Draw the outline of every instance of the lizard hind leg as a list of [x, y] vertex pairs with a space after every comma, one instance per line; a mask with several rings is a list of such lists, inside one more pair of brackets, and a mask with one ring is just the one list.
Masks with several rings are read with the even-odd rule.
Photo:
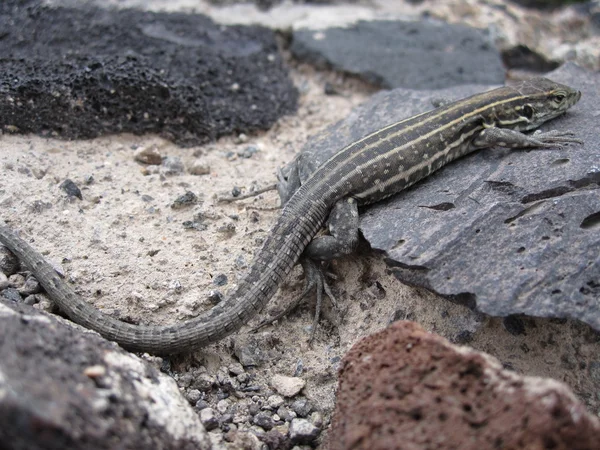
[[337, 310], [337, 301], [326, 279], [326, 274], [323, 269], [321, 262], [328, 261], [344, 256], [353, 252], [359, 240], [358, 228], [359, 216], [356, 200], [352, 198], [343, 198], [336, 203], [332, 209], [327, 223], [330, 235], [323, 235], [315, 237], [310, 243], [301, 257], [300, 262], [304, 270], [305, 280], [302, 292], [283, 311], [272, 318], [261, 323], [256, 329], [269, 325], [290, 313], [314, 290], [316, 294], [316, 309], [313, 321], [310, 339], [312, 341], [318, 324], [324, 293], [331, 301], [333, 305]]
[[319, 262], [314, 261], [306, 257], [302, 257], [300, 261], [304, 271], [304, 284], [302, 292], [293, 299], [286, 307], [283, 311], [270, 318], [265, 320], [252, 330], [256, 331], [277, 321], [286, 316], [296, 309], [310, 294], [314, 290], [316, 294], [316, 305], [309, 342], [313, 341], [320, 316], [322, 305], [323, 293], [328, 296], [335, 309], [337, 309], [337, 301], [329, 285], [326, 280], [326, 275]]

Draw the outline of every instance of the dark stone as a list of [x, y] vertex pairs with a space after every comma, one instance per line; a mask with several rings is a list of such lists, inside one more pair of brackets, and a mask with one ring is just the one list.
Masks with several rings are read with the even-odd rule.
[[210, 292], [207, 298], [213, 305], [217, 305], [218, 304], [224, 299], [224, 295], [219, 291], [215, 290]]
[[258, 367], [268, 361], [269, 361], [268, 347], [264, 337], [260, 336], [249, 335], [247, 336], [234, 336], [234, 353], [238, 360], [244, 368], [251, 367]]
[[19, 303], [23, 301], [23, 300], [18, 290], [14, 288], [10, 287], [7, 288], [2, 290], [1, 293], [1, 297], [7, 300], [15, 303]]
[[293, 418], [290, 424], [289, 431], [290, 442], [295, 443], [303, 443], [308, 444], [314, 441], [319, 437], [321, 430], [307, 419], [299, 418]]
[[220, 274], [213, 278], [213, 284], [217, 286], [224, 286], [228, 283], [228, 279], [226, 275], [224, 274]]
[[67, 179], [60, 184], [60, 188], [70, 197], [76, 197], [82, 200], [82, 195], [81, 191], [77, 185], [71, 180]]
[[253, 423], [258, 426], [259, 426], [265, 430], [268, 431], [272, 429], [274, 425], [272, 417], [267, 413], [263, 412], [260, 412], [254, 416], [253, 419]]
[[2, 334], [0, 341], [0, 436], [0, 447], [4, 448], [29, 450], [54, 449], [130, 449], [151, 448], [174, 449], [209, 449], [210, 442], [195, 412], [181, 396], [174, 381], [143, 361], [97, 335], [25, 305], [18, 305], [0, 300], [0, 327]]
[[454, 341], [454, 343], [461, 345], [463, 345], [468, 344], [468, 343], [473, 341], [474, 337], [474, 333], [468, 330], [463, 330], [455, 336]]
[[478, 450], [515, 449], [592, 450], [597, 448], [600, 421], [581, 404], [565, 385], [550, 379], [521, 376], [503, 369], [498, 361], [488, 355], [453, 345], [441, 337], [427, 332], [414, 322], [396, 322], [391, 326], [358, 342], [344, 358], [340, 370], [336, 404], [329, 436], [329, 450], [354, 449], [445, 449]]
[[0, 272], [4, 273], [7, 277], [17, 272], [20, 266], [20, 263], [17, 257], [5, 247], [0, 245]]
[[287, 449], [291, 448], [290, 442], [286, 435], [283, 434], [276, 430], [271, 430], [258, 438], [266, 445], [268, 449]]
[[525, 326], [521, 318], [515, 315], [509, 315], [503, 319], [503, 325], [506, 330], [511, 334], [517, 336], [522, 335], [526, 335]]
[[573, 3], [573, 0], [510, 0], [514, 3], [522, 6], [527, 8], [544, 10], [557, 8]]
[[178, 197], [171, 205], [171, 209], [182, 209], [191, 205], [197, 204], [199, 200], [197, 195], [191, 191], [186, 191], [186, 193]]
[[461, 25], [454, 25], [431, 20], [415, 21], [361, 21], [350, 27], [319, 30], [301, 29], [294, 31], [291, 50], [295, 57], [312, 63], [357, 75], [372, 83], [387, 88], [402, 87], [416, 89], [432, 89], [471, 83], [487, 84], [502, 83], [504, 79], [504, 70], [499, 53], [481, 31]]
[[300, 398], [295, 400], [290, 407], [299, 417], [308, 417], [308, 416], [312, 410], [312, 406], [310, 402], [305, 398]]
[[[580, 89], [583, 94], [581, 101], [567, 114], [544, 125], [541, 130], [570, 130], [585, 142], [584, 146], [570, 146], [561, 150], [512, 151], [498, 148], [477, 152], [445, 167], [406, 191], [361, 211], [361, 231], [374, 250], [384, 252], [386, 261], [397, 278], [406, 283], [423, 287], [492, 316], [519, 314], [543, 317], [576, 318], [600, 330], [600, 197], [599, 192], [600, 178], [597, 106], [600, 102], [600, 75], [568, 64], [547, 75], [551, 79]], [[399, 89], [374, 95], [372, 99], [345, 119], [310, 139], [297, 159], [302, 180], [307, 179], [315, 168], [344, 146], [379, 128], [431, 108], [431, 99], [443, 96], [456, 99], [481, 91], [478, 86], [461, 86], [434, 92]], [[452, 203], [454, 208], [437, 208], [442, 204]]]
[[26, 280], [23, 286], [19, 287], [19, 293], [24, 296], [27, 296], [41, 292], [41, 287], [39, 283], [35, 277], [29, 276]]
[[518, 45], [516, 46], [502, 51], [502, 60], [505, 66], [512, 69], [519, 69], [542, 73], [554, 70], [559, 67], [560, 62], [547, 60], [544, 56], [532, 50], [524, 45]]
[[272, 31], [261, 27], [217, 25], [203, 15], [184, 13], [159, 13], [136, 10], [96, 8], [88, 4], [80, 8], [52, 7], [37, 1], [5, 0], [0, 3], [0, 126], [6, 132], [33, 133], [70, 138], [90, 138], [114, 132], [157, 133], [182, 145], [196, 145], [227, 134], [268, 129], [280, 116], [295, 111], [298, 94], [287, 74]]

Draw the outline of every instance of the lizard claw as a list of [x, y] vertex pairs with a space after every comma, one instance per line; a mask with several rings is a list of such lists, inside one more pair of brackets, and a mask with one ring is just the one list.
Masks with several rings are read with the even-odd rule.
[[574, 137], [575, 133], [571, 131], [565, 131], [553, 130], [545, 132], [541, 132], [540, 130], [536, 130], [532, 135], [535, 139], [540, 141], [546, 146], [557, 148], [564, 148], [566, 144], [578, 144], [582, 145], [585, 143], [583, 141]]
[[255, 327], [252, 331], [256, 331], [275, 322], [284, 317], [294, 310], [308, 295], [314, 288], [317, 298], [315, 312], [311, 329], [311, 334], [308, 342], [312, 344], [319, 321], [323, 298], [323, 292], [329, 299], [337, 310], [337, 301], [330, 287], [325, 278], [325, 274], [318, 263], [308, 258], [302, 258], [300, 262], [303, 268], [305, 276], [304, 286], [302, 291], [297, 297], [292, 300], [285, 310], [273, 317], [265, 320]]

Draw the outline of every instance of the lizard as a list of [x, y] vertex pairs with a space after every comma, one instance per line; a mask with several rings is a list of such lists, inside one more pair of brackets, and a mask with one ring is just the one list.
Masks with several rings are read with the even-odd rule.
[[[262, 246], [256, 253], [249, 271], [233, 291], [221, 302], [197, 317], [184, 322], [163, 326], [152, 326], [129, 324], [103, 314], [75, 293], [74, 289], [59, 277], [52, 266], [35, 250], [0, 220], [0, 241], [30, 269], [50, 297], [71, 320], [100, 334], [127, 349], [161, 355], [189, 352], [221, 339], [239, 329], [262, 310], [297, 263], [302, 263], [306, 273], [314, 270], [315, 262], [332, 259], [352, 252], [358, 240], [358, 207], [382, 200], [407, 188], [452, 161], [474, 151], [497, 146], [509, 148], [559, 148], [572, 143], [584, 144], [568, 131], [552, 131], [534, 134], [523, 134], [566, 112], [579, 101], [582, 92], [544, 78], [534, 78], [515, 85], [502, 87], [465, 98], [386, 126], [342, 148], [316, 169], [302, 184], [293, 165], [279, 175], [279, 192], [283, 207], [280, 215]], [[325, 225], [329, 231], [328, 235], [316, 236]], [[317, 273], [317, 291], [324, 288]]]

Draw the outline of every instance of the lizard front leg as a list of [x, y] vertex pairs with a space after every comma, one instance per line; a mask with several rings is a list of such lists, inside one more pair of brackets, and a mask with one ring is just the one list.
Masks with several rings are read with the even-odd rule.
[[504, 128], [491, 127], [483, 130], [472, 140], [472, 145], [477, 148], [484, 148], [496, 146], [511, 148], [542, 148], [546, 147], [557, 148], [564, 148], [566, 144], [576, 143], [583, 144], [581, 140], [574, 138], [574, 133], [567, 131], [563, 132], [559, 131], [537, 132], [531, 135], [527, 135], [515, 130]]

